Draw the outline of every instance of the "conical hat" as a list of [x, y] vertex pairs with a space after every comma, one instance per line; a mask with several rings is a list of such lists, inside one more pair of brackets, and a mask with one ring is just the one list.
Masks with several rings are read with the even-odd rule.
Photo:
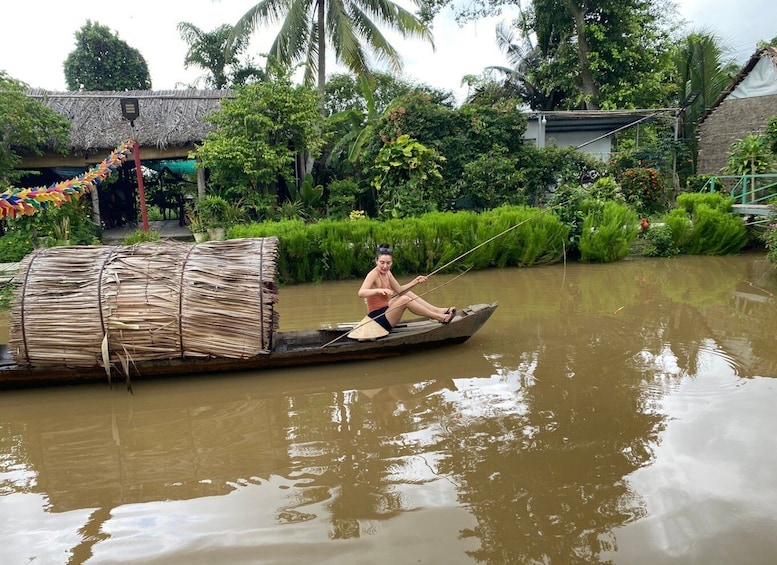
[[373, 319], [366, 315], [356, 326], [356, 327], [347, 334], [349, 338], [361, 341], [373, 340], [385, 336], [390, 333]]

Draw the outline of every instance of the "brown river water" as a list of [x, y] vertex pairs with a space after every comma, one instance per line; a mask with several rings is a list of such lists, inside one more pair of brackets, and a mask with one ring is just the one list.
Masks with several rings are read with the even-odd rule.
[[[777, 562], [777, 298], [777, 270], [760, 253], [739, 256], [628, 260], [608, 265], [561, 264], [548, 267], [471, 272], [425, 296], [443, 306], [500, 301], [494, 317], [466, 344], [382, 361], [134, 383], [134, 395], [114, 383], [0, 392], [0, 564], [183, 564], [475, 564], [768, 564]], [[280, 305], [281, 329], [298, 329], [362, 318], [364, 304], [355, 296], [360, 280], [282, 288]], [[425, 286], [433, 288], [452, 278], [437, 274]]]

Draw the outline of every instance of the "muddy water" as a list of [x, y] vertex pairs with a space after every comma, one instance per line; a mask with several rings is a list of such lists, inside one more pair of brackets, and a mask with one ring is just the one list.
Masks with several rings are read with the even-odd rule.
[[[470, 273], [426, 297], [445, 306], [498, 300], [501, 307], [485, 327], [467, 344], [387, 361], [135, 384], [134, 395], [103, 385], [0, 393], [0, 563], [181, 563], [295, 564], [300, 563], [596, 563], [637, 564], [714, 563], [767, 564], [777, 560], [777, 433], [777, 353], [775, 346], [777, 274], [761, 255], [625, 261], [614, 265], [574, 265]], [[362, 316], [354, 282], [283, 288], [280, 308], [282, 329], [298, 329]], [[434, 287], [447, 279], [439, 275], [426, 284]]]

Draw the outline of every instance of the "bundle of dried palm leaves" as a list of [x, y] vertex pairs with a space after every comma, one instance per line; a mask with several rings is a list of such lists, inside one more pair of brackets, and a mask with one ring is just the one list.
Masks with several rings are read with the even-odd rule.
[[16, 277], [17, 293], [13, 308], [9, 343], [17, 363], [31, 365], [103, 366], [122, 365], [128, 374], [128, 363], [147, 360], [210, 356], [214, 357], [245, 358], [270, 352], [278, 319], [273, 307], [277, 299], [276, 282], [277, 238], [231, 240], [195, 245], [172, 242], [140, 244], [128, 247], [64, 247], [41, 250], [25, 258]]

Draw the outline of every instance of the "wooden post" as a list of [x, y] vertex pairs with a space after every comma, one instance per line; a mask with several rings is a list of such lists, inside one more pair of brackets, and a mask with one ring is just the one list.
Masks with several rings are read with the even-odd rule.
[[93, 222], [98, 228], [102, 228], [101, 221], [100, 206], [99, 201], [98, 186], [94, 186], [93, 190], [90, 191], [91, 198], [93, 211]]
[[139, 148], [139, 144], [136, 139], [134, 142], [133, 149], [139, 194], [143, 231], [147, 233], [149, 229], [146, 204], [140, 155]]
[[198, 192], [197, 196], [198, 200], [202, 200], [205, 196], [205, 170], [198, 167], [196, 171], [197, 185]]

